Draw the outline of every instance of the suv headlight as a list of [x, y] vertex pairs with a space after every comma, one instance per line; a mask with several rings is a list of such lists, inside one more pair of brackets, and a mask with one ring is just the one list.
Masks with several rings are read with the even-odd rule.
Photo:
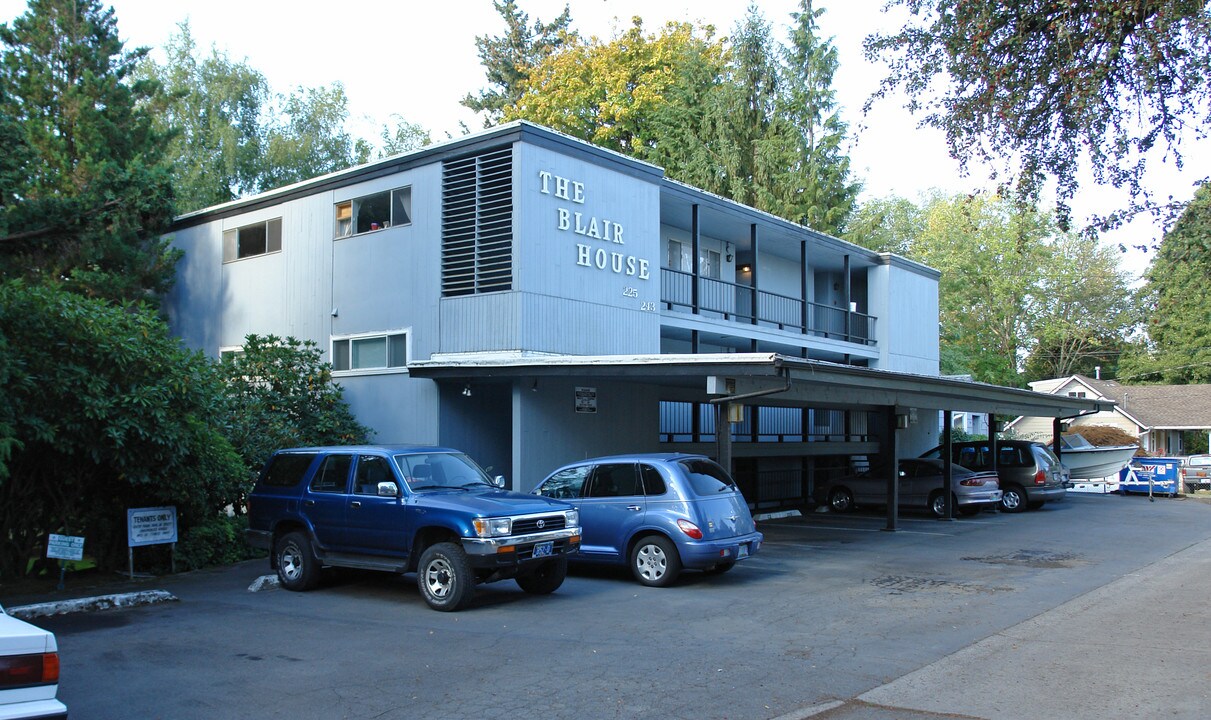
[[482, 537], [496, 537], [507, 536], [511, 534], [511, 519], [507, 517], [502, 518], [478, 518], [474, 519], [474, 525], [477, 536]]
[[579, 527], [579, 511], [574, 509], [565, 512], [565, 527]]

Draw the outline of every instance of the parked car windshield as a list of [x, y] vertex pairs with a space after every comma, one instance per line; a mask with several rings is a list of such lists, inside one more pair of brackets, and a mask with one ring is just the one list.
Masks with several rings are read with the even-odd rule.
[[465, 455], [457, 453], [412, 453], [394, 455], [394, 461], [411, 490], [418, 491], [429, 489], [456, 488], [470, 489], [482, 485], [492, 486], [488, 476], [475, 462]]
[[709, 495], [737, 489], [734, 482], [722, 467], [712, 461], [703, 459], [679, 460], [679, 464], [683, 467], [695, 493], [699, 495]]

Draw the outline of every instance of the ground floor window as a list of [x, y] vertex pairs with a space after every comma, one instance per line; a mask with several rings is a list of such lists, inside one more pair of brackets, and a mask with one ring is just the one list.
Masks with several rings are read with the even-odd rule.
[[332, 342], [332, 363], [334, 371], [375, 370], [403, 368], [407, 366], [408, 352], [408, 341], [407, 332], [388, 333], [334, 338]]

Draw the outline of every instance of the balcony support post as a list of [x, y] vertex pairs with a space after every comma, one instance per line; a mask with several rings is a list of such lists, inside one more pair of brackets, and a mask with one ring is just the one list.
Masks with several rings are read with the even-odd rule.
[[809, 327], [808, 322], [809, 318], [808, 285], [808, 274], [807, 241], [805, 240], [800, 242], [800, 254], [801, 306], [800, 330], [802, 334], [807, 335]]
[[691, 264], [692, 286], [691, 301], [693, 314], [700, 314], [699, 304], [700, 300], [700, 238], [699, 215], [699, 205], [695, 204], [691, 206]]
[[759, 245], [757, 223], [750, 224], [750, 239], [752, 250], [752, 260], [750, 277], [751, 279], [751, 291], [752, 305], [751, 322], [754, 326], [758, 324], [760, 297], [758, 278], [758, 267]]

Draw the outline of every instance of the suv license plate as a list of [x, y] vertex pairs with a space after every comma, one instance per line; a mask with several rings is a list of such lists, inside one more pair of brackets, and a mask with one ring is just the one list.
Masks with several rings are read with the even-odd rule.
[[537, 558], [540, 557], [548, 557], [552, 555], [553, 545], [553, 541], [549, 541], [537, 544], [533, 547], [533, 557]]
[[748, 556], [749, 552], [749, 546], [746, 544], [742, 544], [738, 546], [737, 553], [737, 558], [744, 558]]

